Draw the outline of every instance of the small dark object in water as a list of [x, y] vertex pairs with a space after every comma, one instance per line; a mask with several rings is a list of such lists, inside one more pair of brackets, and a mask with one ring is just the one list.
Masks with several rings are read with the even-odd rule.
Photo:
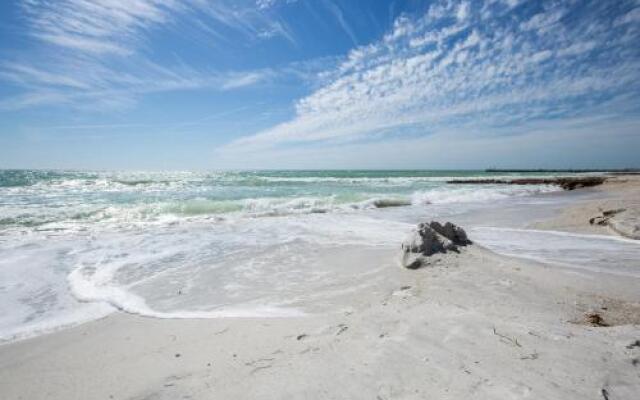
[[181, 357], [181, 354], [180, 353], [176, 353], [175, 356], [177, 358]]

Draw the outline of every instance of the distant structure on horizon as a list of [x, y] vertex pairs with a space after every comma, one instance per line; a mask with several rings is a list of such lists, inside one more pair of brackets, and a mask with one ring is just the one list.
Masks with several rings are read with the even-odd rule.
[[609, 169], [507, 169], [493, 168], [489, 168], [484, 171], [490, 173], [537, 173], [548, 172], [571, 173], [579, 173], [602, 172], [612, 173], [619, 174], [640, 174], [640, 168]]

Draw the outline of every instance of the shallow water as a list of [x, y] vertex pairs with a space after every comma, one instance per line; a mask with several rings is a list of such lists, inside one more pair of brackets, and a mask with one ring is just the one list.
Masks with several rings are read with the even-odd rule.
[[390, 266], [348, 262], [348, 255], [358, 251], [380, 255], [380, 259], [394, 255], [400, 241], [417, 222], [436, 218], [456, 220], [469, 229], [473, 239], [498, 252], [545, 260], [558, 264], [587, 263], [595, 272], [615, 268], [618, 273], [636, 273], [633, 258], [640, 259], [640, 248], [623, 242], [529, 231], [505, 231], [554, 212], [561, 204], [578, 199], [549, 186], [445, 185], [448, 177], [487, 177], [483, 172], [385, 171], [284, 171], [219, 173], [164, 172], [160, 173], [0, 171], [0, 339], [23, 337], [98, 318], [117, 310], [163, 318], [208, 318], [224, 316], [287, 316], [332, 310], [332, 297], [356, 287], [374, 283], [377, 269]]
[[119, 226], [149, 222], [160, 222], [195, 217], [234, 216], [267, 216], [346, 211], [358, 209], [495, 200], [511, 196], [519, 196], [558, 189], [548, 186], [486, 186], [475, 188], [467, 186], [447, 187], [443, 182], [454, 177], [479, 178], [489, 176], [482, 172], [449, 171], [445, 172], [423, 171], [284, 171], [199, 173], [191, 172], [104, 172], [0, 171], [0, 229], [21, 231], [27, 229], [54, 231]]
[[612, 236], [585, 234], [540, 230], [488, 227], [475, 227], [468, 232], [479, 243], [495, 252], [509, 256], [518, 257], [565, 267], [572, 269], [640, 278], [640, 244], [632, 240]]

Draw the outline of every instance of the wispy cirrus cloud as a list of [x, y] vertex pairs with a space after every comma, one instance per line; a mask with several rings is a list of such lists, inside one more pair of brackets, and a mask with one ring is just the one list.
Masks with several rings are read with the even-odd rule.
[[212, 2], [203, 0], [62, 0], [55, 2], [44, 0], [23, 0], [22, 8], [28, 23], [29, 35], [46, 43], [87, 53], [124, 55], [133, 53], [144, 43], [145, 37], [152, 29], [175, 24], [182, 18], [192, 21], [203, 30], [214, 32], [224, 29], [230, 29], [250, 37], [260, 37], [261, 33], [269, 29], [276, 34], [286, 36], [289, 32], [283, 22], [267, 11], [276, 3], [272, 1], [260, 1], [256, 4], [251, 1], [239, 1], [221, 0]]
[[26, 22], [24, 35], [41, 44], [38, 51], [24, 52], [0, 63], [0, 78], [20, 89], [16, 94], [0, 99], [0, 109], [9, 110], [47, 105], [60, 105], [84, 108], [119, 108], [132, 106], [143, 94], [166, 91], [206, 89], [225, 91], [258, 84], [273, 76], [273, 71], [267, 68], [248, 70], [222, 70], [200, 65], [192, 65], [175, 56], [170, 60], [156, 61], [149, 46], [150, 36], [157, 31], [178, 31], [182, 29], [193, 29], [213, 42], [226, 40], [229, 31], [251, 40], [260, 40], [279, 37], [295, 44], [295, 39], [284, 22], [270, 14], [268, 9], [260, 10], [253, 1], [237, 2], [225, 0], [210, 2], [203, 0], [65, 0], [54, 2], [43, 0], [23, 0], [20, 9]]
[[559, 120], [539, 120], [522, 122], [517, 135], [512, 135], [508, 126], [494, 128], [492, 135], [485, 135], [473, 122], [450, 128], [444, 128], [433, 134], [402, 137], [388, 136], [384, 140], [370, 141], [354, 141], [342, 143], [324, 142], [311, 146], [278, 146], [258, 152], [252, 152], [250, 157], [238, 157], [238, 153], [225, 151], [215, 154], [218, 167], [238, 169], [258, 169], [276, 165], [280, 168], [297, 169], [316, 169], [320, 166], [329, 168], [348, 169], [376, 168], [397, 169], [428, 168], [441, 169], [515, 168], [524, 165], [534, 168], [624, 168], [637, 163], [637, 149], [640, 145], [637, 120], [625, 118], [612, 114], [570, 118]]
[[[475, 130], [495, 132], [497, 127], [509, 126], [511, 134], [518, 133], [524, 122], [545, 119], [573, 118], [594, 113], [610, 112], [621, 115], [637, 105], [640, 98], [640, 48], [640, 25], [632, 23], [638, 11], [637, 2], [564, 1], [522, 2], [510, 0], [463, 1], [448, 0], [435, 2], [423, 16], [400, 16], [390, 31], [378, 42], [355, 48], [338, 67], [325, 73], [329, 83], [295, 103], [295, 117], [272, 128], [230, 143], [223, 151], [243, 151], [289, 144], [329, 141], [350, 141], [406, 132], [425, 135], [446, 131], [453, 132], [472, 122]], [[609, 101], [626, 96], [633, 99], [606, 110]]]
[[255, 3], [258, 8], [263, 10], [271, 8], [279, 4], [290, 4], [295, 3], [299, 0], [256, 0]]
[[341, 8], [336, 5], [332, 0], [324, 0], [324, 5], [334, 17], [337, 22], [342, 29], [348, 36], [351, 40], [354, 45], [358, 45], [358, 40], [355, 33], [353, 29], [347, 21]]
[[132, 0], [128, 1], [110, 0], [95, 1], [87, 0], [64, 0], [57, 2], [42, 0], [25, 0], [22, 4], [22, 8], [27, 18], [29, 29], [29, 35], [50, 44], [88, 53], [113, 53], [122, 55], [132, 53], [142, 31], [150, 29], [155, 25], [166, 23], [173, 19], [172, 14], [186, 12], [191, 6], [187, 3], [171, 0], [164, 1], [154, 0]]
[[265, 71], [258, 72], [242, 73], [240, 74], [227, 76], [224, 82], [221, 87], [225, 90], [240, 88], [253, 85], [262, 80], [269, 74]]
[[84, 109], [119, 109], [133, 106], [142, 95], [154, 93], [205, 89], [222, 91], [236, 89], [256, 84], [274, 75], [272, 71], [268, 69], [248, 71], [220, 71], [196, 69], [185, 65], [164, 66], [142, 58], [138, 58], [133, 62], [127, 61], [122, 68], [116, 63], [90, 59], [57, 60], [46, 67], [37, 67], [33, 65], [11, 62], [0, 64], [0, 77], [24, 88], [24, 92], [0, 101], [0, 109], [11, 110], [44, 105], [61, 105]]

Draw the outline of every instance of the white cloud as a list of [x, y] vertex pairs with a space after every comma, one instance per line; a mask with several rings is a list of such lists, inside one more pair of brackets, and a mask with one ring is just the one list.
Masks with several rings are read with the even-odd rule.
[[468, 17], [469, 11], [469, 3], [467, 2], [463, 2], [458, 5], [458, 6], [456, 14], [457, 19], [462, 21], [466, 19]]
[[103, 109], [129, 107], [143, 94], [164, 91], [201, 89], [230, 90], [259, 83], [272, 73], [266, 70], [240, 71], [219, 71], [189, 66], [175, 56], [174, 61], [159, 63], [150, 59], [147, 41], [153, 30], [176, 29], [181, 18], [189, 18], [189, 23], [179, 27], [197, 30], [210, 39], [220, 40], [224, 37], [217, 30], [233, 30], [238, 35], [254, 40], [282, 37], [295, 45], [295, 40], [285, 23], [268, 15], [267, 10], [261, 11], [252, 4], [239, 6], [233, 1], [223, 0], [212, 2], [200, 0], [62, 0], [55, 2], [44, 0], [23, 0], [20, 9], [26, 22], [25, 35], [46, 44], [39, 52], [21, 52], [12, 60], [0, 61], [0, 77], [23, 90], [11, 97], [5, 96], [0, 104], [0, 109], [14, 109], [52, 104]]
[[[341, 65], [324, 75], [330, 77], [330, 82], [295, 103], [295, 117], [269, 129], [230, 143], [223, 151], [244, 151], [294, 143], [355, 140], [379, 138], [381, 134], [400, 134], [405, 131], [424, 134], [451, 131], [469, 121], [487, 133], [491, 127], [510, 125], [516, 130], [520, 122], [540, 118], [561, 118], [594, 112], [602, 101], [616, 94], [639, 91], [640, 62], [631, 50], [629, 35], [640, 41], [640, 33], [629, 28], [612, 28], [614, 16], [602, 17], [602, 4], [545, 3], [545, 9], [533, 15], [514, 11], [515, 2], [488, 1], [483, 7], [467, 7], [465, 2], [448, 0], [434, 3], [423, 17], [400, 16], [394, 23], [392, 28], [380, 41], [352, 50]], [[562, 17], [572, 11], [571, 6], [582, 8], [580, 13], [573, 13], [566, 24]]]
[[282, 4], [292, 4], [297, 2], [297, 0], [256, 0], [256, 5], [258, 9], [265, 10], [269, 9], [277, 5]]
[[226, 81], [222, 85], [222, 89], [227, 90], [233, 89], [240, 88], [253, 85], [260, 81], [264, 79], [266, 74], [262, 72], [249, 72], [251, 73], [238, 74], [233, 76], [229, 76]]
[[119, 109], [133, 106], [139, 97], [145, 94], [171, 91], [204, 89], [215, 90], [230, 90], [257, 84], [274, 74], [269, 70], [260, 70], [244, 72], [221, 72], [197, 70], [184, 65], [163, 66], [139, 57], [126, 64], [127, 68], [121, 68], [116, 65], [101, 63], [95, 60], [74, 61], [55, 60], [46, 68], [33, 66], [29, 64], [9, 63], [0, 64], [0, 77], [26, 88], [23, 93], [4, 99], [0, 104], [0, 109], [15, 109], [46, 105], [63, 105], [86, 109]]
[[531, 57], [531, 61], [534, 63], [539, 63], [551, 58], [551, 57], [553, 53], [549, 50], [543, 50], [533, 54]]
[[344, 16], [343, 12], [338, 5], [334, 4], [331, 0], [324, 0], [324, 3], [327, 9], [331, 12], [342, 29], [350, 38], [354, 45], [358, 45], [358, 40], [353, 30], [350, 25], [346, 20]]
[[[408, 138], [394, 138], [362, 143], [329, 143], [319, 146], [276, 147], [242, 156], [232, 152], [216, 152], [214, 159], [216, 168], [250, 169], [271, 168], [311, 169], [324, 168], [352, 169], [367, 168], [413, 169], [415, 168], [454, 169], [466, 168], [475, 169], [492, 167], [511, 168], [527, 165], [534, 168], [622, 168], [637, 163], [636, 149], [640, 146], [640, 136], [636, 134], [640, 125], [637, 120], [622, 119], [610, 116], [571, 119], [560, 122], [534, 122], [519, 126], [517, 136], [508, 127], [487, 131], [470, 122], [461, 129], [443, 130], [434, 135]], [[603, 135], [603, 130], [610, 134]]]
[[554, 9], [550, 11], [543, 12], [536, 14], [527, 21], [521, 24], [522, 30], [538, 30], [544, 32], [552, 28], [565, 14], [566, 10], [562, 8]]
[[588, 52], [597, 47], [597, 43], [595, 41], [587, 40], [587, 41], [575, 43], [570, 45], [567, 47], [562, 49], [557, 52], [558, 56], [573, 56]]
[[170, 0], [165, 1], [155, 0], [131, 0], [127, 1], [111, 0], [92, 1], [86, 0], [62, 0], [54, 3], [43, 0], [29, 0], [23, 2], [23, 8], [28, 18], [31, 35], [48, 43], [80, 51], [94, 53], [109, 53], [124, 54], [132, 52], [131, 45], [135, 42], [140, 31], [147, 29], [156, 24], [164, 23], [171, 18], [171, 14], [183, 11], [186, 6], [181, 2]]
[[67, 97], [63, 94], [58, 92], [53, 92], [45, 90], [40, 91], [34, 91], [19, 95], [9, 98], [0, 100], [0, 110], [15, 110], [23, 108], [49, 104], [62, 104], [68, 101]]
[[32, 66], [9, 62], [4, 64], [4, 68], [0, 70], [0, 75], [7, 80], [26, 85], [33, 84], [48, 85], [56, 87], [68, 87], [81, 89], [85, 89], [89, 87], [85, 81], [80, 77], [67, 76], [40, 69]]
[[277, 0], [256, 0], [256, 6], [260, 9], [267, 9], [272, 7], [279, 1]]
[[615, 22], [617, 26], [618, 25], [633, 23], [640, 23], [640, 7], [635, 7], [637, 8], [634, 8], [624, 15], [619, 17]]
[[107, 54], [124, 55], [132, 53], [144, 42], [144, 38], [151, 30], [164, 26], [170, 26], [182, 18], [190, 18], [189, 26], [197, 27], [214, 36], [214, 40], [220, 40], [224, 36], [219, 32], [231, 30], [248, 38], [269, 38], [279, 35], [291, 42], [295, 43], [287, 26], [270, 11], [277, 3], [290, 4], [296, 0], [258, 0], [255, 4], [230, 0], [209, 1], [205, 0], [61, 0], [54, 2], [47, 0], [22, 0], [22, 9], [27, 21], [29, 35], [50, 44], [90, 54]]

